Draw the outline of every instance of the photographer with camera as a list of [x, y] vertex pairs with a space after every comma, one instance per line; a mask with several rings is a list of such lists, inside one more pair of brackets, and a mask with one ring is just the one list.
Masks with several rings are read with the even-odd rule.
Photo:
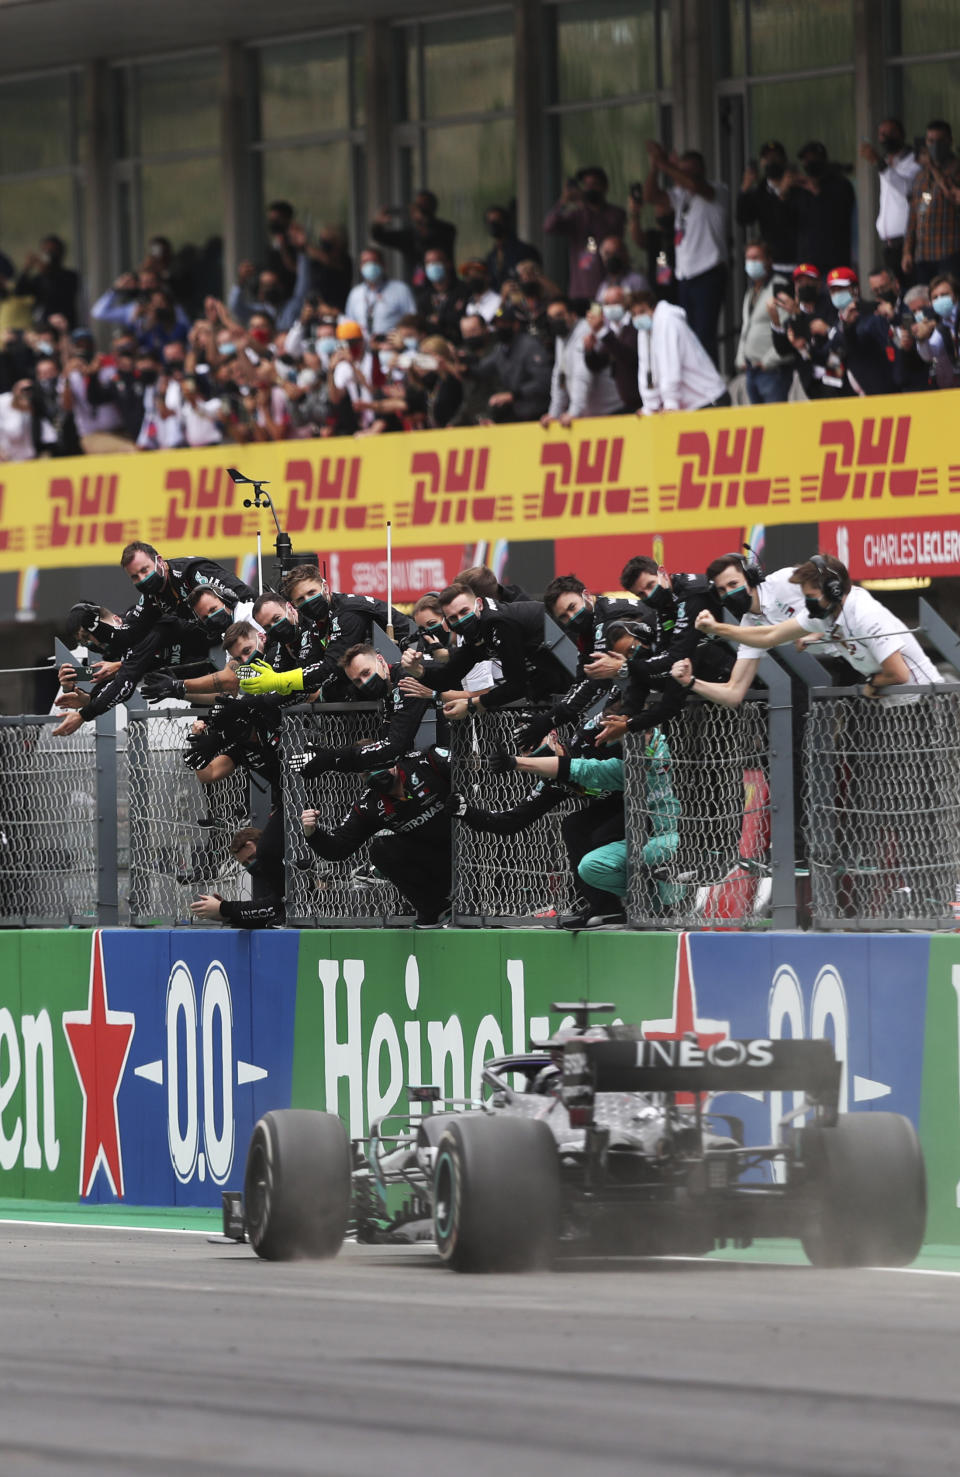
[[561, 197], [548, 213], [542, 226], [546, 234], [567, 236], [569, 248], [568, 293], [573, 298], [593, 299], [606, 274], [606, 269], [600, 254], [600, 243], [612, 238], [622, 240], [626, 224], [626, 212], [619, 206], [608, 204], [606, 198], [609, 188], [607, 172], [599, 165], [587, 165], [578, 170], [576, 176], [566, 181]]

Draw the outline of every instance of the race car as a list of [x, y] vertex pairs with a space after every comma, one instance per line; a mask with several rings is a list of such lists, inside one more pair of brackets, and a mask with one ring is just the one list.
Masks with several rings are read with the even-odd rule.
[[[416, 1085], [407, 1090], [417, 1110], [379, 1118], [366, 1138], [351, 1142], [339, 1116], [306, 1109], [267, 1112], [253, 1128], [242, 1195], [224, 1195], [224, 1234], [248, 1240], [259, 1256], [272, 1260], [336, 1255], [349, 1231], [361, 1242], [434, 1241], [442, 1262], [460, 1272], [527, 1270], [577, 1255], [702, 1255], [724, 1244], [745, 1247], [758, 1237], [798, 1237], [814, 1266], [904, 1266], [913, 1261], [922, 1246], [926, 1221], [926, 1179], [922, 1151], [910, 1120], [885, 1111], [838, 1114], [841, 1067], [828, 1040], [725, 1039], [703, 1048], [694, 1037], [648, 1041], [634, 1025], [592, 1023], [593, 1016], [614, 1013], [613, 1004], [584, 1002], [552, 1005], [574, 1022], [528, 1053], [491, 1058], [483, 1067], [483, 1098], [474, 1101], [443, 1099], [436, 1087]], [[802, 1091], [804, 1100], [781, 1119], [776, 1143], [746, 1146], [741, 1119], [711, 1110], [718, 1094]]]

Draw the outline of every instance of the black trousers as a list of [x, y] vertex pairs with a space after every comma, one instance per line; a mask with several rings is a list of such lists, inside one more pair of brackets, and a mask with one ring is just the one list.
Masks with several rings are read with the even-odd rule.
[[451, 820], [445, 815], [439, 815], [413, 831], [374, 837], [370, 844], [370, 859], [374, 866], [387, 877], [414, 909], [420, 921], [435, 922], [449, 903], [452, 881], [452, 855]]
[[588, 852], [613, 841], [623, 840], [625, 836], [624, 796], [616, 793], [593, 800], [585, 807], [570, 813], [561, 821], [561, 829], [570, 862], [576, 894], [579, 900], [590, 905], [594, 912], [600, 914], [619, 913], [623, 911], [623, 901], [613, 894], [593, 887], [583, 881], [577, 870], [579, 863]]

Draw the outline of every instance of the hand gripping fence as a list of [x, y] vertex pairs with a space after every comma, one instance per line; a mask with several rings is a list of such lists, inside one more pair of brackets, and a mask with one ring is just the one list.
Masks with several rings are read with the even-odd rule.
[[764, 926], [769, 915], [770, 803], [766, 707], [750, 700], [736, 710], [691, 700], [663, 731], [667, 753], [637, 734], [627, 734], [625, 745], [625, 789], [628, 856], [627, 922], [634, 928], [681, 929]]
[[[575, 898], [561, 827], [563, 817], [582, 806], [583, 802], [573, 796], [516, 834], [504, 835], [474, 830], [459, 821], [454, 821], [452, 921], [462, 925], [538, 925], [574, 906]], [[497, 749], [515, 752], [514, 730], [530, 713], [504, 709], [475, 715], [451, 725], [451, 788], [477, 807], [494, 812], [509, 810], [529, 798], [538, 777], [521, 773], [493, 774], [486, 765]]]
[[874, 702], [860, 697], [817, 696], [812, 700], [804, 738], [804, 825], [810, 870], [814, 926], [825, 928], [952, 928], [960, 878], [960, 691], [927, 689]]

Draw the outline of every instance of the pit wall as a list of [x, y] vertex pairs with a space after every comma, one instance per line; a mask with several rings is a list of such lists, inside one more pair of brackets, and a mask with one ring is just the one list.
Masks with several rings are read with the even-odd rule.
[[[186, 930], [25, 931], [0, 933], [0, 1198], [174, 1206], [217, 1206], [222, 1189], [240, 1189], [246, 1146], [255, 1119], [269, 1109], [293, 1105], [337, 1110], [358, 1136], [371, 1118], [403, 1104], [405, 1082], [439, 1083], [453, 1096], [471, 1094], [484, 1057], [524, 1047], [560, 1022], [548, 1007], [558, 999], [613, 1000], [620, 1017], [666, 1037], [695, 1030], [702, 1045], [728, 1036], [830, 1036], [845, 1063], [841, 1107], [903, 1112], [918, 1126], [927, 1160], [930, 1197], [929, 1241], [960, 1244], [960, 936], [891, 935], [567, 934], [543, 931], [398, 931], [373, 929], [258, 933]], [[730, 1093], [714, 1106], [744, 1118], [748, 1141], [769, 1141], [772, 1121], [793, 1104]]]

